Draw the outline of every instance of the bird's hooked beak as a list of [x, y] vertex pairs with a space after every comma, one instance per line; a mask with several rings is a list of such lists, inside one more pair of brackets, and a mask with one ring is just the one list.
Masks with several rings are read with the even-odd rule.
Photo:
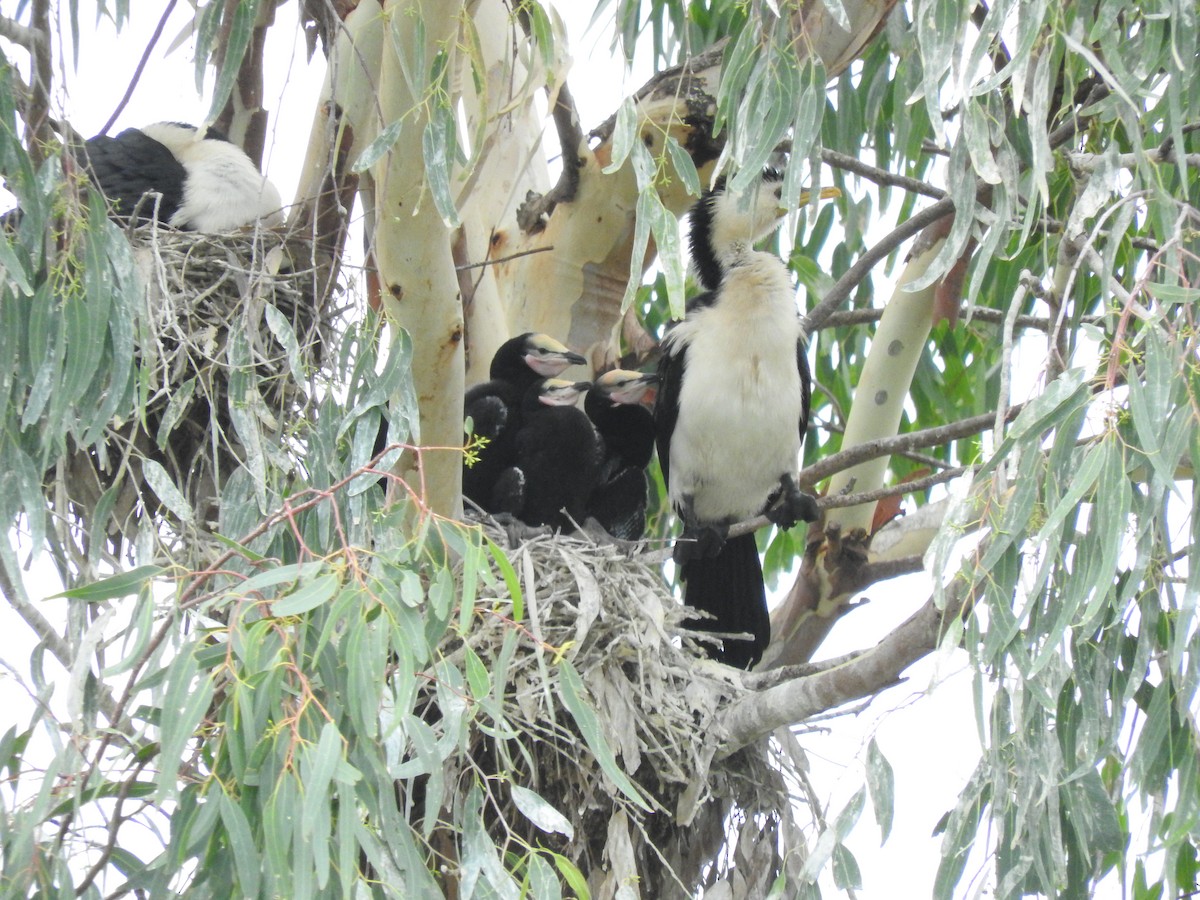
[[571, 406], [575, 404], [579, 397], [593, 385], [587, 381], [573, 382], [563, 379], [552, 378], [547, 380], [543, 385], [539, 393], [538, 398], [541, 403], [548, 406]]
[[806, 205], [817, 200], [835, 199], [842, 196], [842, 192], [838, 188], [830, 186], [822, 188], [814, 199], [811, 193], [806, 191], [801, 193], [798, 200], [798, 208]]
[[625, 404], [634, 405], [642, 403], [651, 389], [660, 382], [656, 373], [644, 373], [632, 370], [616, 369], [606, 373], [596, 380], [594, 389], [599, 389], [613, 405]]
[[537, 334], [530, 338], [523, 358], [530, 369], [544, 377], [553, 377], [560, 374], [571, 365], [584, 365], [587, 361], [585, 357], [572, 351], [556, 340], [544, 334]]

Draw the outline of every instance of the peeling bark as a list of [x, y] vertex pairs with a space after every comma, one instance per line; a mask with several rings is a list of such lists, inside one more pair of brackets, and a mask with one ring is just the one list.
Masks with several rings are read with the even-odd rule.
[[[223, 110], [213, 124], [251, 157], [261, 169], [265, 145], [269, 114], [262, 107], [264, 96], [263, 67], [265, 62], [264, 51], [267, 33], [275, 20], [275, 10], [281, 0], [272, 0], [261, 5], [251, 38], [240, 64], [234, 88]], [[233, 20], [233, 10], [237, 0], [232, 0], [228, 4], [223, 24], [226, 29], [219, 44], [222, 57], [228, 40], [228, 28]], [[219, 59], [213, 62], [219, 67]]]
[[792, 27], [798, 38], [798, 46], [811, 48], [831, 75], [836, 76], [857, 59], [882, 29], [897, 0], [859, 0], [841, 3], [849, 22], [849, 30], [842, 29], [823, 0], [804, 0], [791, 15]]

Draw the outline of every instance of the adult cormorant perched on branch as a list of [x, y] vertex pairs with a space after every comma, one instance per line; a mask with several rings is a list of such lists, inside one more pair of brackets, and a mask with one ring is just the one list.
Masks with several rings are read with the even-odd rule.
[[638, 540], [645, 530], [647, 495], [646, 467], [652, 458], [655, 439], [655, 423], [651, 411], [641, 404], [658, 380], [657, 375], [615, 368], [596, 378], [585, 400], [584, 409], [596, 427], [604, 443], [604, 456], [596, 486], [588, 503], [587, 513], [613, 537], [625, 540]]
[[521, 423], [521, 406], [526, 391], [542, 379], [559, 375], [569, 366], [586, 364], [586, 359], [547, 335], [527, 332], [510, 339], [499, 347], [490, 364], [490, 380], [474, 386], [465, 393], [463, 414], [472, 420], [473, 434], [488, 440], [477, 452], [476, 459], [463, 470], [463, 494], [487, 512], [518, 514], [511, 498], [512, 485], [506, 482], [497, 493], [497, 481], [515, 461], [515, 437]]
[[269, 225], [282, 223], [281, 200], [278, 190], [261, 173], [245, 152], [212, 127], [203, 132], [191, 125], [163, 121], [140, 129], [130, 128], [113, 137], [99, 135], [84, 142], [91, 176], [119, 215], [151, 219], [156, 213], [159, 220], [178, 228], [206, 232], [230, 231], [260, 220]]
[[771, 636], [761, 565], [753, 533], [726, 540], [729, 525], [764, 512], [782, 528], [817, 518], [816, 501], [798, 489], [799, 455], [809, 413], [811, 381], [790, 272], [778, 255], [754, 250], [754, 242], [769, 233], [780, 220], [781, 175], [768, 171], [748, 197], [728, 194], [723, 179], [701, 197], [690, 213], [690, 250], [705, 293], [690, 301], [685, 319], [666, 333], [659, 370], [661, 384], [655, 411], [658, 452], [670, 502], [684, 527], [673, 553], [685, 585], [684, 602], [716, 618], [696, 621], [695, 627], [720, 633], [750, 633], [752, 640], [728, 639], [710, 655], [733, 666], [748, 668], [759, 660]]

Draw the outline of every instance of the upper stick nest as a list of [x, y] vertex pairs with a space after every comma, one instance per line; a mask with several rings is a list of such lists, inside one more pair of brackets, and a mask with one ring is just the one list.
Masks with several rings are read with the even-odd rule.
[[[277, 449], [310, 401], [309, 374], [319, 363], [333, 324], [331, 268], [316, 264], [307, 240], [262, 229], [214, 235], [178, 231], [150, 223], [126, 230], [141, 283], [141, 304], [135, 315], [136, 364], [142, 417], [113, 421], [102, 445], [71, 448], [64, 479], [49, 475], [56, 500], [93, 535], [103, 533], [119, 548], [123, 539], [132, 542], [140, 508], [155, 508], [175, 530], [214, 521], [221, 487], [237, 467], [247, 465], [261, 476], [263, 454], [275, 454], [283, 469], [288, 465]], [[144, 462], [160, 465], [180, 494], [174, 496], [153, 467], [148, 479]], [[99, 531], [93, 525], [102, 496], [118, 485], [98, 513], [108, 518]]]

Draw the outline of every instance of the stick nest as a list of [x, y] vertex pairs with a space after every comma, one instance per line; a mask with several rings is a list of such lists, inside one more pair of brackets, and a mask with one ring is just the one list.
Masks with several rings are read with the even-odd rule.
[[[747, 747], [725, 758], [713, 758], [722, 740], [719, 711], [746, 692], [736, 671], [707, 660], [682, 623], [687, 615], [662, 577], [660, 568], [612, 545], [557, 534], [527, 541], [508, 553], [520, 584], [525, 617], [515, 622], [511, 598], [501, 595], [466, 641], [497, 683], [504, 683], [502, 717], [475, 731], [471, 753], [460, 764], [478, 778], [445, 777], [447, 785], [460, 784], [463, 795], [452, 802], [460, 810], [469, 784], [487, 784], [490, 829], [498, 847], [510, 839], [567, 855], [588, 878], [593, 898], [667, 898], [695, 896], [696, 890], [725, 880], [737, 898], [763, 897], [786, 864], [792, 876], [803, 860], [804, 841], [796, 817], [801, 752], [790, 733]], [[538, 830], [508, 788], [509, 784], [534, 790], [570, 822], [565, 836]], [[583, 684], [583, 703], [595, 711], [594, 724], [580, 716], [561, 660], [568, 660]], [[627, 774], [652, 811], [646, 811], [610, 777], [614, 765]], [[468, 650], [452, 645], [444, 648], [448, 659], [462, 661]], [[614, 762], [602, 762], [599, 741], [613, 753]]]
[[[266, 229], [215, 235], [176, 231], [151, 223], [127, 230], [142, 285], [141, 306], [136, 317], [136, 363], [140, 388], [147, 398], [144, 420], [114, 421], [102, 446], [71, 448], [67, 477], [56, 480], [60, 491], [71, 485], [70, 512], [94, 534], [93, 517], [107, 517], [101, 532], [116, 546], [132, 540], [139, 507], [154, 510], [176, 531], [214, 521], [222, 485], [242, 465], [261, 479], [267, 461], [289, 467], [279, 448], [290, 423], [303, 416], [311, 397], [305, 380], [321, 359], [322, 348], [332, 333], [332, 266], [316, 264], [308, 241]], [[146, 461], [161, 467], [179, 491], [163, 488], [160, 473]]]

